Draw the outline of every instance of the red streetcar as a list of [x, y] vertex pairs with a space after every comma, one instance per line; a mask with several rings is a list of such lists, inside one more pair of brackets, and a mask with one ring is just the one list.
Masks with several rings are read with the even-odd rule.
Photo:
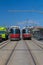
[[30, 39], [31, 41], [31, 34], [29, 29], [28, 28], [24, 28], [23, 30], [22, 28], [22, 38], [25, 39]]
[[10, 40], [20, 40], [20, 28], [18, 26], [14, 26], [10, 28]]

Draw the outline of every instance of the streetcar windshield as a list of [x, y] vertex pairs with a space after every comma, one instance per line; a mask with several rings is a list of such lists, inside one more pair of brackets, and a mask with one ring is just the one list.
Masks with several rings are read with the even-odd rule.
[[10, 33], [16, 34], [20, 33], [20, 30], [18, 29], [12, 29], [11, 28]]
[[6, 32], [4, 31], [0, 31], [0, 34], [4, 34]]
[[23, 30], [22, 33], [30, 33], [30, 31], [26, 29], [27, 30]]

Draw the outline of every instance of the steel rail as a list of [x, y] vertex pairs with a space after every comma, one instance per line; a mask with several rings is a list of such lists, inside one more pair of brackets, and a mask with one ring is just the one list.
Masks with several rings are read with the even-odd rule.
[[5, 64], [6, 65], [9, 63], [10, 59], [13, 54], [18, 43], [18, 41], [12, 50]]
[[29, 46], [25, 40], [25, 43], [30, 54], [34, 63], [34, 65], [38, 65], [37, 64], [33, 56], [33, 54], [32, 54], [30, 49]]
[[43, 47], [38, 44], [34, 41], [32, 39], [32, 42], [42, 49], [43, 49]]
[[[7, 41], [4, 42], [0, 46], [2, 46], [2, 47], [0, 47], [1, 50], [3, 47], [5, 47], [10, 41], [7, 40]], [[6, 43], [6, 44], [5, 43]], [[5, 45], [4, 45], [5, 44]], [[3, 46], [2, 45], [3, 45]]]

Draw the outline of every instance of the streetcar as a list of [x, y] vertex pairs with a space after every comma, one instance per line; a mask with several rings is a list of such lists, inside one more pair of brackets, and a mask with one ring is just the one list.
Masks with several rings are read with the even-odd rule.
[[0, 40], [7, 40], [8, 38], [8, 31], [7, 27], [0, 27]]
[[20, 27], [18, 26], [12, 26], [11, 25], [10, 30], [9, 36], [10, 40], [20, 40]]
[[31, 41], [31, 33], [29, 29], [29, 28], [26, 27], [22, 29], [22, 38], [25, 39], [30, 39]]
[[33, 37], [37, 39], [38, 40], [43, 40], [43, 28], [37, 28], [33, 30]]

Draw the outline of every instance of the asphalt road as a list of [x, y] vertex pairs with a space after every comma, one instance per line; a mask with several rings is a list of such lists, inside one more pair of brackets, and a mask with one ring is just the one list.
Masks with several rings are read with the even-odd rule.
[[[36, 45], [38, 44], [39, 45], [43, 47], [42, 43], [43, 44], [42, 42], [40, 43], [41, 42], [34, 39], [34, 41], [33, 39], [34, 43], [31, 41], [26, 41], [28, 45], [31, 50], [31, 54], [32, 53], [37, 65], [43, 65], [43, 49]], [[37, 44], [36, 44], [36, 43], [37, 43]]]
[[4, 47], [0, 49], [0, 65], [5, 65], [6, 62], [12, 50], [16, 44], [16, 40], [15, 42], [8, 42], [8, 44]]
[[[33, 39], [32, 40], [8, 41], [8, 42], [6, 42], [7, 45], [3, 47], [0, 49], [0, 65], [43, 65], [43, 49], [42, 48], [40, 48], [41, 45], [43, 47], [43, 42], [37, 41], [37, 40]], [[27, 44], [30, 50], [30, 52], [29, 51], [26, 45]], [[34, 63], [33, 58], [34, 58], [35, 61], [35, 63]], [[40, 45], [39, 47], [38, 45]], [[30, 54], [30, 52], [32, 53]], [[31, 54], [33, 55], [31, 56]], [[34, 57], [32, 58], [32, 56]], [[16, 45], [17, 44], [17, 46]], [[37, 44], [39, 44], [37, 45]], [[11, 57], [9, 58], [9, 57]], [[26, 43], [25, 42], [26, 42]], [[8, 44], [7, 43], [8, 43]], [[15, 46], [16, 46], [16, 47]], [[15, 48], [14, 48], [15, 47]], [[36, 63], [36, 64], [35, 64]]]
[[15, 50], [8, 64], [6, 65], [34, 65], [33, 61], [29, 52], [28, 51], [27, 46], [24, 44], [26, 43], [21, 40], [15, 49]]

